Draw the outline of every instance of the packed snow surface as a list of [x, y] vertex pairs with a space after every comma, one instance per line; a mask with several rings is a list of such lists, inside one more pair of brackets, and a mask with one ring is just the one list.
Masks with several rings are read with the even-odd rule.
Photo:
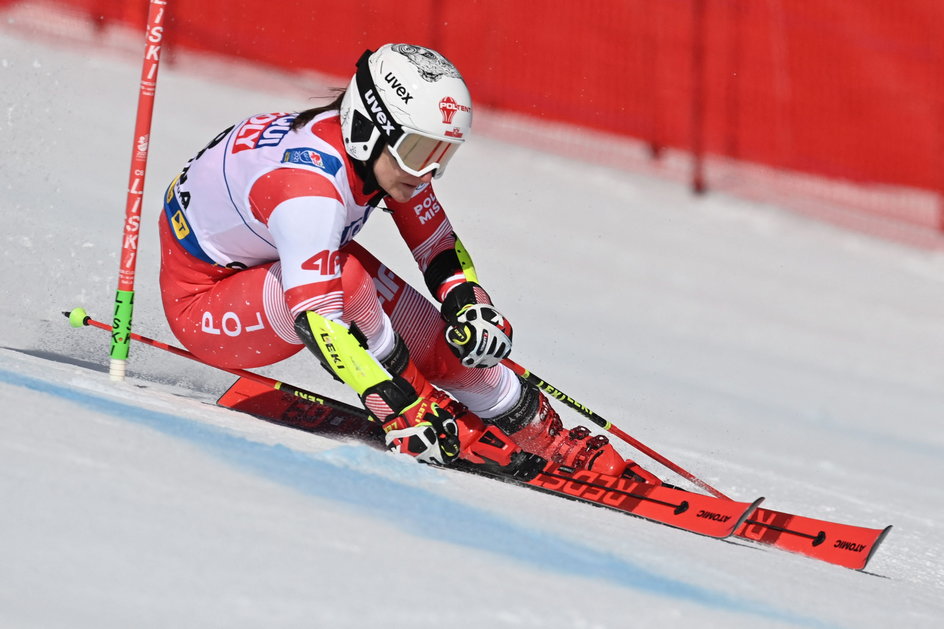
[[[458, 155], [436, 189], [496, 303], [516, 326], [514, 359], [725, 493], [746, 500], [765, 495], [770, 508], [877, 528], [895, 526], [864, 573], [745, 543], [708, 539], [631, 517], [447, 470], [436, 470], [358, 443], [294, 432], [213, 405], [233, 377], [153, 348], [133, 346], [128, 380], [115, 385], [107, 377], [108, 333], [69, 327], [61, 312], [82, 305], [98, 320], [111, 320], [141, 61], [118, 46], [104, 48], [29, 36], [14, 22], [0, 23], [0, 215], [3, 219], [0, 364], [0, 627], [512, 627], [830, 627], [944, 627], [944, 554], [942, 546], [944, 455], [944, 257], [829, 228], [774, 208], [716, 195], [694, 199], [683, 186], [502, 142], [501, 138], [478, 133]], [[154, 116], [137, 273], [134, 319], [136, 332], [174, 343], [162, 316], [156, 280], [159, 261], [155, 226], [164, 187], [189, 158], [220, 130], [252, 112], [303, 110], [324, 88], [244, 68], [213, 72], [212, 65], [182, 56], [162, 68]], [[359, 240], [419, 287], [423, 283], [388, 217], [376, 214]], [[305, 353], [263, 373], [353, 402]], [[671, 473], [640, 455], [639, 462], [678, 483]], [[568, 426], [580, 417], [559, 405]]]

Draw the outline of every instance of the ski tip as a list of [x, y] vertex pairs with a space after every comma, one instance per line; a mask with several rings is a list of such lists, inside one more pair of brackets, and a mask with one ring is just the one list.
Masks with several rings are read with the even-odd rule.
[[68, 317], [71, 326], [75, 328], [79, 328], [87, 325], [89, 317], [85, 309], [80, 307], [76, 307], [72, 311], [66, 312], [64, 310], [63, 314]]
[[739, 530], [742, 525], [752, 516], [760, 505], [765, 499], [765, 497], [759, 497], [751, 503], [749, 505], [735, 524], [732, 530], [732, 534]]
[[878, 548], [893, 528], [892, 525], [887, 525], [881, 532], [873, 543], [865, 560], [859, 570], [864, 570], [865, 568], [871, 560]]

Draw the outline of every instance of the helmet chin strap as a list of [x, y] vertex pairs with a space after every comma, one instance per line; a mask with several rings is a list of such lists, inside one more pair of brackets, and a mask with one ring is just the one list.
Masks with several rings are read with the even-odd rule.
[[374, 205], [378, 204], [381, 198], [387, 194], [381, 187], [376, 177], [374, 170], [374, 165], [382, 152], [386, 146], [386, 143], [382, 137], [376, 142], [371, 154], [366, 161], [351, 159], [352, 166], [355, 172], [363, 181], [363, 194], [368, 195], [373, 195], [379, 193], [376, 198], [371, 199], [370, 205]]

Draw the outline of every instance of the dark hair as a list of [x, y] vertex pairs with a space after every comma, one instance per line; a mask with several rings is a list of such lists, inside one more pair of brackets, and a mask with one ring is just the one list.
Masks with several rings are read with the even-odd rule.
[[340, 106], [346, 91], [344, 88], [332, 88], [336, 94], [336, 98], [330, 103], [303, 111], [298, 114], [293, 123], [291, 129], [296, 130], [300, 129], [313, 120], [319, 114], [334, 110], [340, 110]]

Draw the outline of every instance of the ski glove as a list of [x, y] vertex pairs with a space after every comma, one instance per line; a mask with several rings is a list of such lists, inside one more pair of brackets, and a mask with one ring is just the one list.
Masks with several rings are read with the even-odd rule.
[[388, 449], [410, 455], [422, 462], [443, 465], [451, 463], [460, 453], [459, 430], [454, 417], [432, 397], [419, 396], [413, 403], [401, 410], [399, 414], [385, 421], [382, 426], [385, 433], [385, 441]]
[[445, 338], [453, 352], [464, 366], [487, 368], [495, 366], [511, 352], [513, 331], [510, 322], [490, 304], [490, 300], [484, 290], [473, 282], [466, 282], [453, 289], [445, 298], [442, 308], [442, 313], [446, 321]]
[[365, 389], [361, 395], [364, 406], [381, 424], [386, 435], [385, 441], [389, 449], [413, 456], [422, 462], [444, 465], [451, 463], [460, 453], [459, 431], [454, 415], [449, 409], [452, 398], [432, 385], [423, 377], [409, 357], [408, 349], [400, 336], [396, 335], [395, 346], [391, 354], [382, 361], [384, 367], [392, 377]]

